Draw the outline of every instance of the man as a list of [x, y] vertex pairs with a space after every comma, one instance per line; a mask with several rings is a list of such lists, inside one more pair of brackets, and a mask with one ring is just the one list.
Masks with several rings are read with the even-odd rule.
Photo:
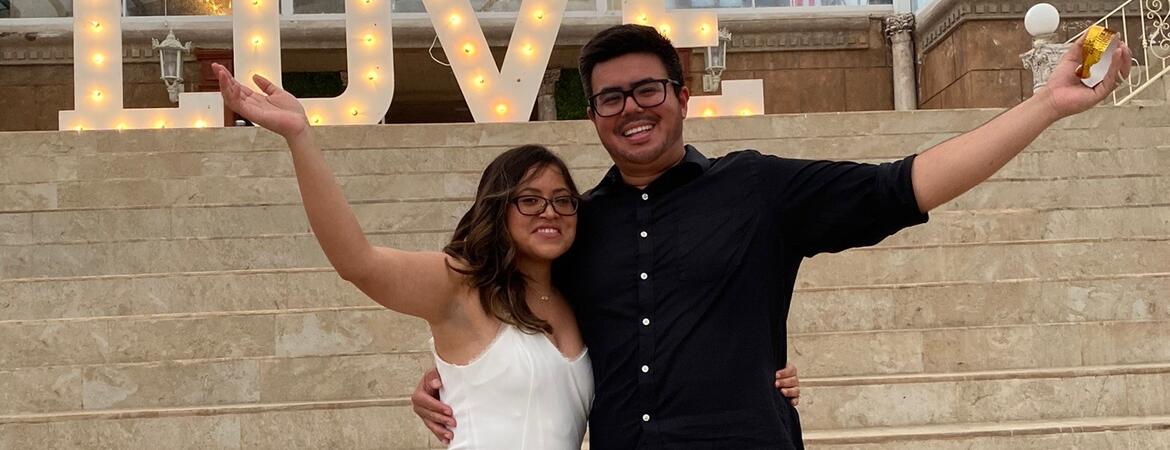
[[[802, 448], [797, 411], [773, 388], [774, 370], [786, 365], [786, 320], [798, 266], [805, 257], [874, 244], [905, 227], [926, 222], [928, 212], [987, 179], [1058, 119], [1092, 108], [1116, 87], [1119, 73], [1128, 74], [1129, 49], [1118, 51], [1105, 82], [1087, 89], [1074, 74], [1081, 61], [1078, 47], [1066, 54], [1044, 90], [984, 125], [918, 155], [882, 165], [784, 159], [747, 150], [711, 160], [681, 140], [688, 94], [675, 48], [653, 28], [625, 24], [602, 31], [583, 48], [579, 66], [589, 98], [588, 116], [615, 165], [582, 204], [576, 245], [557, 263], [557, 285], [571, 300], [593, 362], [597, 390], [590, 420], [591, 449], [661, 448]], [[443, 410], [432, 391], [420, 386], [414, 397], [417, 412], [426, 417]]]

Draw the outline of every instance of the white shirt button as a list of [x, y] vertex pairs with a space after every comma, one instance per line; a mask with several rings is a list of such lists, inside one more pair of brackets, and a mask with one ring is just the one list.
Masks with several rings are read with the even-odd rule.
[[641, 367], [641, 371], [644, 373], [648, 373], [650, 369], [648, 365], [642, 365]]
[[643, 193], [641, 197], [644, 201], [649, 199], [649, 195], [645, 193]]
[[643, 414], [642, 418], [643, 422], [649, 422], [650, 418], [650, 415], [648, 414]]
[[648, 275], [647, 273], [642, 273], [641, 272], [640, 277], [643, 280], [647, 280], [649, 276]]
[[648, 318], [643, 318], [641, 322], [643, 326], [649, 326], [650, 322], [650, 319]]
[[639, 233], [640, 237], [644, 238], [648, 237], [648, 233], [645, 231], [643, 231]]

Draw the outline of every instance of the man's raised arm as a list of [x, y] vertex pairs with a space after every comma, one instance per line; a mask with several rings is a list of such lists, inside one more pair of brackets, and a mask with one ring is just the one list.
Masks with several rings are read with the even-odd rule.
[[1092, 88], [1086, 87], [1075, 74], [1082, 61], [1083, 37], [1066, 53], [1053, 72], [1046, 86], [1024, 102], [976, 129], [931, 148], [915, 159], [911, 175], [915, 197], [922, 212], [927, 212], [955, 198], [987, 179], [1023, 150], [1042, 132], [1058, 120], [1087, 110], [1098, 104], [1116, 88], [1119, 76], [1129, 76], [1131, 54], [1127, 45], [1121, 45], [1115, 53], [1110, 69], [1103, 82]]

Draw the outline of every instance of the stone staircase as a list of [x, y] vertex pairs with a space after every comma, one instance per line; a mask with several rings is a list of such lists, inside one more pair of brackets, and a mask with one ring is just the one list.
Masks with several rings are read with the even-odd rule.
[[[261, 129], [0, 133], [0, 448], [441, 448], [413, 416], [406, 398], [424, 369], [431, 366], [425, 323], [377, 307], [334, 274], [308, 231], [283, 141]], [[803, 267], [790, 319], [790, 355], [800, 369], [804, 394], [800, 408], [809, 448], [1170, 448], [1170, 106], [1101, 108], [1061, 122], [991, 181], [933, 213], [930, 224], [902, 232], [876, 247], [814, 257]], [[410, 249], [439, 249], [470, 202], [479, 173], [500, 150], [528, 142], [555, 143], [583, 187], [592, 186], [611, 163], [585, 121], [498, 125], [425, 125], [322, 128], [318, 138], [372, 242]], [[793, 157], [887, 161], [927, 148], [994, 117], [995, 110], [829, 114], [690, 120], [687, 139], [711, 155], [746, 147]]]

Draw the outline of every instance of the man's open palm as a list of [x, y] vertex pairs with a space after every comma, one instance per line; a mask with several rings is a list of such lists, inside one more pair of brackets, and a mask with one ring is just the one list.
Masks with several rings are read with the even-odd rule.
[[[1097, 105], [1109, 95], [1119, 84], [1119, 78], [1127, 78], [1130, 74], [1132, 54], [1127, 44], [1121, 42], [1114, 54], [1110, 67], [1103, 81], [1093, 88], [1089, 88], [1084, 85], [1077, 74], [1077, 70], [1083, 63], [1082, 49], [1085, 37], [1081, 37], [1062, 58], [1047, 82], [1048, 98], [1052, 107], [1060, 117], [1065, 117], [1083, 112]], [[1101, 65], [1107, 61], [1100, 61]]]
[[297, 135], [308, 128], [308, 123], [303, 106], [295, 97], [261, 76], [255, 74], [253, 80], [264, 93], [260, 94], [235, 80], [225, 67], [213, 63], [213, 68], [219, 81], [220, 90], [226, 106], [250, 121], [287, 138]]

